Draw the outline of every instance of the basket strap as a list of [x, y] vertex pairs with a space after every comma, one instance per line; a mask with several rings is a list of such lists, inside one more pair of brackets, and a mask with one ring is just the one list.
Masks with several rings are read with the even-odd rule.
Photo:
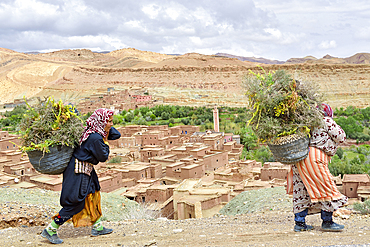
[[77, 159], [75, 159], [75, 173], [82, 173], [90, 176], [93, 169], [93, 165], [90, 163], [85, 161], [81, 161]]

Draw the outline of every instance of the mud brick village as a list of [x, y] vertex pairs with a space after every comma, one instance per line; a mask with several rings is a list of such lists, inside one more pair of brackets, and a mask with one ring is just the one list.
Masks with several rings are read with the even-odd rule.
[[[183, 219], [209, 217], [214, 215], [235, 196], [244, 191], [280, 186], [285, 186], [289, 166], [276, 162], [268, 162], [263, 165], [255, 160], [240, 160], [243, 146], [238, 135], [220, 132], [218, 124], [218, 108], [213, 107], [214, 129], [206, 132], [199, 132], [199, 126], [186, 125], [171, 127], [166, 125], [144, 126], [133, 125], [117, 128], [122, 136], [119, 140], [110, 141], [111, 152], [110, 159], [119, 156], [121, 163], [101, 163], [95, 167], [98, 174], [103, 192], [112, 193], [125, 196], [140, 203], [146, 203], [151, 210], [160, 212], [162, 216], [171, 219]], [[47, 175], [38, 173], [29, 162], [27, 155], [18, 151], [19, 137], [11, 134], [6, 131], [0, 131], [0, 186], [8, 186], [12, 188], [39, 188], [56, 191], [60, 191], [62, 187], [62, 175]], [[110, 87], [105, 93], [96, 94], [84, 99], [78, 106], [79, 111], [85, 113], [101, 107], [113, 109], [118, 112], [123, 110], [134, 109], [143, 106], [152, 107], [155, 103], [150, 95], [138, 94], [133, 93], [128, 90], [116, 91]], [[364, 200], [370, 196], [370, 178], [368, 174], [345, 174], [342, 180], [339, 176], [335, 178], [337, 185], [344, 194], [350, 198]], [[12, 105], [23, 104], [21, 100]]]

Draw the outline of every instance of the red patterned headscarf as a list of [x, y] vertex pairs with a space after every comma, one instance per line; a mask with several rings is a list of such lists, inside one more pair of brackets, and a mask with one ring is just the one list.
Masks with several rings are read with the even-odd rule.
[[102, 138], [105, 138], [107, 134], [104, 129], [106, 126], [110, 118], [114, 115], [114, 111], [105, 108], [101, 108], [96, 110], [95, 111], [86, 121], [86, 126], [83, 134], [80, 140], [80, 144], [86, 140], [89, 136], [90, 134], [94, 133], [98, 133], [104, 137]]
[[327, 104], [326, 103], [322, 103], [320, 108], [321, 112], [325, 115], [324, 116], [333, 118], [333, 111], [331, 107]]

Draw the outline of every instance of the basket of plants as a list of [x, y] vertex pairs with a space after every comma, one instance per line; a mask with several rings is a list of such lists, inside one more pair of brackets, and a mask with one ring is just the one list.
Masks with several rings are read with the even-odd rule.
[[22, 119], [20, 126], [21, 138], [21, 143], [20, 150], [27, 153], [30, 162], [37, 171], [41, 173], [54, 175], [63, 173], [71, 158], [74, 148], [78, 143], [80, 137], [83, 131], [83, 126], [82, 121], [78, 116], [74, 107], [68, 105], [64, 105], [62, 101], [57, 102], [50, 98], [43, 101], [39, 101], [34, 107], [27, 104], [28, 108], [27, 112]]
[[275, 159], [276, 160], [282, 163], [289, 164], [298, 162], [302, 160], [308, 156], [308, 151], [309, 139], [307, 135], [290, 134], [290, 135], [281, 137], [272, 142], [268, 143], [269, 148], [273, 154]]
[[311, 82], [298, 81], [285, 71], [282, 70], [267, 72], [261, 67], [263, 74], [257, 73], [251, 71], [250, 75], [246, 76], [243, 84], [246, 89], [246, 94], [248, 97], [250, 109], [250, 118], [248, 122], [258, 137], [260, 142], [267, 143], [276, 161], [287, 164], [296, 163], [306, 158], [308, 154], [309, 137], [310, 129], [321, 126], [322, 122], [322, 117], [316, 107], [322, 96], [318, 93], [317, 86]]

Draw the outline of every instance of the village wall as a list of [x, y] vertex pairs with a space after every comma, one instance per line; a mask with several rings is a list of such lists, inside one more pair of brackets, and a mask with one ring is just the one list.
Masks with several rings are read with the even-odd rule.
[[286, 179], [289, 171], [289, 168], [262, 168], [261, 171], [260, 177], [261, 181], [269, 181], [275, 178], [280, 179]]

